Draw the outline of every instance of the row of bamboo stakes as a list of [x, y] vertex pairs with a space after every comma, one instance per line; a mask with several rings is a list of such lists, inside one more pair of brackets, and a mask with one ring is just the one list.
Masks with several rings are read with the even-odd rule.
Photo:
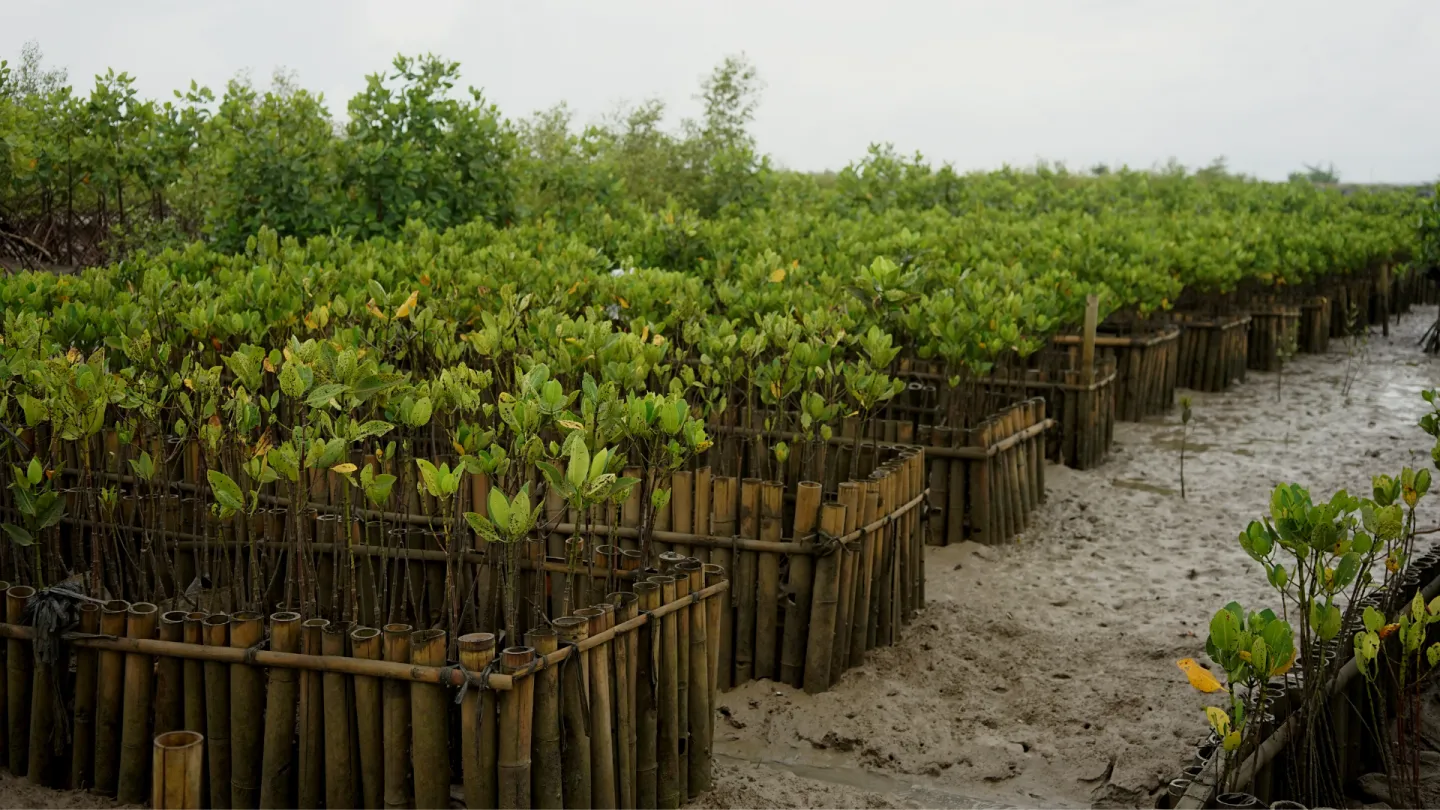
[[1301, 307], [1273, 306], [1251, 309], [1248, 329], [1246, 362], [1248, 369], [1269, 372], [1280, 371], [1289, 356], [1297, 352], [1301, 314]]
[[1332, 308], [1330, 300], [1324, 296], [1314, 296], [1305, 300], [1301, 306], [1297, 340], [1297, 347], [1300, 352], [1308, 354], [1323, 354], [1328, 351], [1332, 328]]
[[1177, 386], [1205, 392], [1217, 392], [1227, 390], [1235, 382], [1245, 380], [1248, 352], [1249, 315], [1213, 316], [1193, 316], [1178, 312], [1175, 317], [1182, 327], [1179, 346]]
[[[220, 614], [164, 612], [150, 603], [82, 602], [77, 631], [63, 635], [75, 659], [45, 663], [31, 650], [37, 633], [24, 622], [33, 587], [5, 584], [5, 679], [0, 684], [0, 762], [35, 784], [93, 789], [133, 804], [147, 799], [151, 774], [166, 772], [166, 763], [152, 756], [152, 739], [186, 731], [203, 737], [204, 774], [197, 806], [216, 808], [297, 807], [448, 807], [455, 774], [470, 808], [677, 807], [709, 789], [719, 664], [721, 608], [730, 583], [718, 566], [672, 555], [660, 573], [633, 581], [596, 604], [526, 633], [524, 644], [498, 649], [494, 633], [469, 633], [458, 638], [458, 662], [446, 662], [446, 632], [393, 624], [379, 629], [303, 617], [293, 612]], [[833, 524], [842, 505], [829, 504], [824, 519]], [[161, 798], [174, 791], [168, 781], [154, 783]]]
[[[1161, 415], [1173, 409], [1179, 370], [1179, 349], [1181, 328], [1168, 324], [1148, 333], [1132, 334], [1102, 334], [1094, 340], [1098, 357], [1113, 357], [1117, 374], [1113, 387], [1116, 420], [1138, 422], [1149, 416]], [[1056, 345], [1068, 348], [1074, 357], [1081, 346], [1083, 336], [1062, 335], [1052, 339]]]

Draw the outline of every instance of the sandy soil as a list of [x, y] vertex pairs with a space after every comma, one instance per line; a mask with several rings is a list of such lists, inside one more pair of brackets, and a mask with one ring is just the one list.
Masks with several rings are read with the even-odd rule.
[[64, 791], [35, 786], [24, 779], [11, 776], [8, 772], [0, 773], [0, 810], [20, 810], [26, 808], [70, 808], [81, 809], [102, 808], [107, 810], [137, 806], [119, 804], [115, 800], [86, 791]]
[[[1413, 425], [1425, 407], [1418, 392], [1440, 383], [1440, 362], [1423, 356], [1415, 345], [1434, 311], [1427, 309], [1407, 317], [1388, 341], [1374, 334], [1362, 372], [1348, 399], [1340, 393], [1346, 352], [1338, 341], [1328, 356], [1299, 356], [1290, 363], [1277, 400], [1277, 375], [1252, 372], [1246, 383], [1222, 394], [1196, 394], [1186, 467], [1187, 499], [1179, 497], [1179, 412], [1146, 423], [1117, 425], [1113, 457], [1096, 471], [1048, 467], [1049, 501], [1018, 544], [990, 549], [970, 544], [928, 550], [928, 606], [897, 647], [876, 652], [833, 691], [812, 697], [772, 682], [752, 683], [721, 698], [728, 715], [717, 726], [719, 789], [703, 803], [709, 807], [820, 807], [1153, 806], [1153, 794], [1184, 765], [1205, 729], [1201, 701], [1173, 663], [1189, 655], [1203, 661], [1205, 626], [1213, 612], [1232, 598], [1247, 606], [1277, 605], [1260, 571], [1234, 541], [1239, 530], [1264, 512], [1275, 484], [1296, 481], [1325, 496], [1339, 488], [1368, 493], [1371, 475], [1429, 463], [1427, 437]], [[1419, 523], [1433, 526], [1440, 511], [1432, 506]]]

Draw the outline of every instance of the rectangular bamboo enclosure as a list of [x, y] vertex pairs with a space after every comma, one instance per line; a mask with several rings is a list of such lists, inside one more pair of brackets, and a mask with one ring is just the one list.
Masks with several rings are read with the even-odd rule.
[[1299, 351], [1308, 354], [1322, 354], [1328, 351], [1331, 334], [1332, 307], [1329, 299], [1323, 296], [1313, 296], [1305, 300], [1300, 307], [1297, 346]]
[[[1115, 418], [1124, 421], [1136, 421], [1170, 411], [1174, 406], [1179, 364], [1180, 327], [1169, 325], [1138, 333], [1101, 332], [1094, 341], [1097, 358], [1114, 357], [1117, 376], [1113, 386]], [[1058, 335], [1051, 342], [1072, 352], [1078, 351], [1083, 342], [1083, 335]]]
[[1248, 369], [1271, 372], [1280, 370], [1289, 357], [1296, 353], [1302, 309], [1295, 307], [1270, 305], [1265, 307], [1258, 307], [1251, 310], [1248, 330], [1246, 363]]
[[1244, 382], [1247, 365], [1250, 315], [1195, 315], [1177, 312], [1175, 318], [1181, 327], [1178, 361], [1177, 386], [1207, 392], [1225, 391], [1236, 381]]

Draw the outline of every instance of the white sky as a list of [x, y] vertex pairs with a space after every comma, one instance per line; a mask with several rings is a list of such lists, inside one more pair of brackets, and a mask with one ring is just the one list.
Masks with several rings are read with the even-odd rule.
[[49, 64], [65, 66], [82, 86], [107, 67], [131, 72], [143, 94], [165, 98], [194, 79], [215, 89], [246, 67], [262, 85], [277, 65], [294, 69], [302, 85], [324, 93], [332, 115], [398, 52], [432, 52], [461, 62], [463, 81], [482, 88], [509, 118], [519, 118], [564, 99], [584, 122], [613, 109], [618, 101], [658, 97], [669, 103], [673, 118], [695, 114], [698, 80], [725, 55], [745, 51], [767, 85], [754, 129], [761, 148], [782, 165], [800, 169], [840, 168], [879, 141], [969, 170], [1033, 164], [1039, 157], [1082, 169], [1098, 162], [1147, 167], [1173, 156], [1192, 168], [1224, 154], [1233, 170], [1279, 180], [1303, 162], [1334, 162], [1347, 182], [1433, 181], [1440, 173], [1440, 107], [1432, 91], [1440, 67], [1440, 3], [1433, 0], [1087, 0], [1036, 0], [871, 2], [540, 0], [507, 3], [352, 0], [348, 2], [75, 1], [0, 0], [0, 57], [14, 59], [26, 39], [38, 40]]

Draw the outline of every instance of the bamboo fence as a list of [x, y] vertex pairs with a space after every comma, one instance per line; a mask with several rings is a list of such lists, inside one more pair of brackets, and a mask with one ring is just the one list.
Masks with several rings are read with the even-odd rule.
[[1294, 353], [1298, 342], [1302, 308], [1272, 305], [1251, 308], [1246, 353], [1246, 367], [1251, 370], [1272, 372], [1280, 370], [1289, 355]]
[[[1131, 334], [1107, 331], [1098, 335], [1094, 341], [1098, 358], [1114, 357], [1117, 378], [1113, 385], [1116, 419], [1123, 421], [1140, 421], [1146, 417], [1163, 414], [1173, 408], [1178, 374], [1179, 349], [1181, 329], [1174, 325], [1158, 325], [1152, 329]], [[1060, 335], [1052, 339], [1052, 343], [1070, 351], [1073, 356], [1082, 349], [1083, 335]]]
[[1298, 328], [1297, 346], [1299, 351], [1308, 354], [1323, 354], [1328, 351], [1332, 328], [1332, 308], [1330, 300], [1324, 296], [1313, 296], [1305, 300], [1300, 307], [1300, 318]]
[[1246, 314], [1230, 315], [1206, 315], [1178, 313], [1174, 316], [1182, 329], [1179, 345], [1177, 386], [1208, 392], [1226, 391], [1236, 381], [1244, 381], [1247, 363], [1250, 316]]

